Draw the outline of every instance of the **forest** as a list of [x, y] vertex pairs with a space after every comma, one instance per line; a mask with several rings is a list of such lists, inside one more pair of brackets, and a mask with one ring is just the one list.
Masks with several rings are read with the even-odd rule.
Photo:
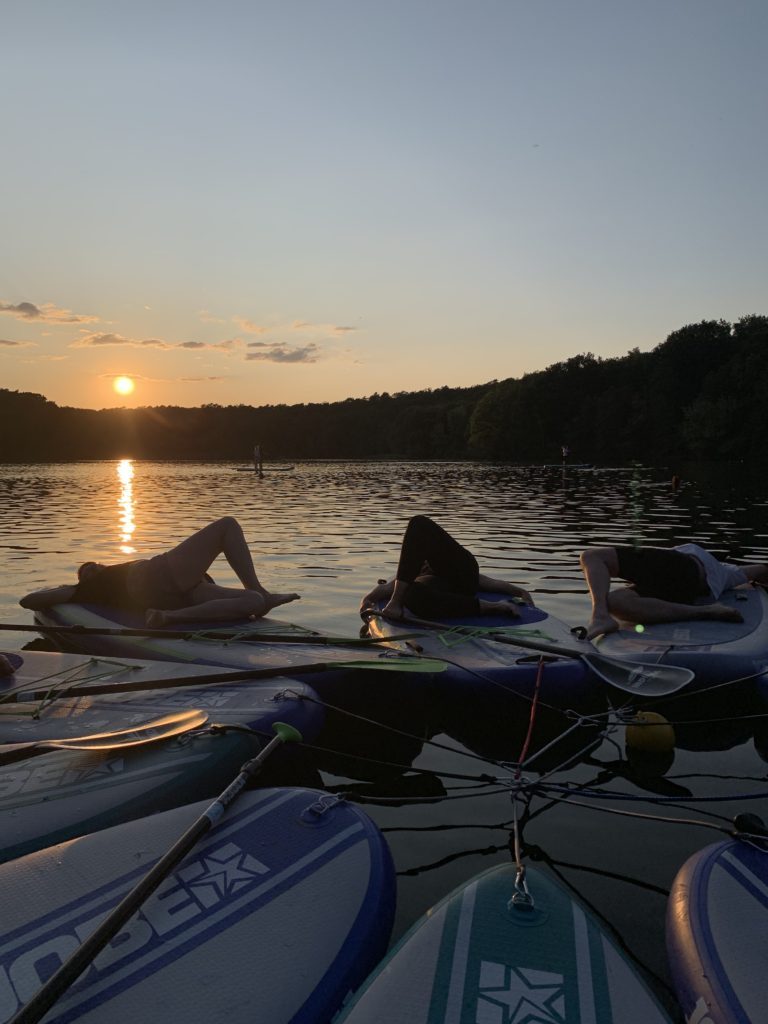
[[193, 408], [171, 406], [93, 410], [61, 407], [37, 394], [0, 389], [0, 461], [12, 463], [124, 458], [172, 460], [250, 460], [255, 443], [261, 444], [265, 461], [315, 459], [487, 459], [523, 464], [556, 463], [567, 445], [570, 461], [611, 466], [636, 461], [655, 465], [689, 458], [722, 461], [763, 458], [768, 441], [768, 316], [748, 314], [732, 324], [722, 320], [704, 321], [677, 329], [651, 351], [604, 359], [587, 352], [523, 376], [462, 388], [443, 387], [416, 392], [385, 393], [330, 403], [256, 406], [211, 404]]

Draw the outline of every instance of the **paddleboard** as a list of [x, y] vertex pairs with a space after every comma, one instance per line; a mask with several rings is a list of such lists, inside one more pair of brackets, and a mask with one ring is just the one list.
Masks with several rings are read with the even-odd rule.
[[[393, 920], [394, 874], [389, 852], [379, 831], [359, 809], [317, 791], [302, 789], [262, 790], [243, 793], [217, 826], [189, 854], [45, 1017], [46, 1024], [82, 1021], [91, 1024], [166, 1024], [169, 1020], [200, 1024], [318, 1024], [329, 1021], [349, 990], [358, 986], [385, 951]], [[104, 831], [0, 867], [3, 908], [0, 944], [0, 1019], [8, 1020], [208, 806], [203, 802]]]
[[674, 985], [688, 1024], [760, 1024], [766, 1020], [766, 977], [768, 973], [768, 952], [765, 939], [768, 916], [768, 850], [760, 849], [743, 841], [728, 841], [709, 846], [687, 860], [674, 880], [668, 903], [667, 920], [667, 951]]
[[643, 626], [641, 630], [630, 626], [598, 639], [596, 645], [598, 652], [611, 657], [682, 666], [695, 672], [696, 680], [688, 689], [700, 689], [763, 672], [768, 668], [768, 595], [763, 588], [745, 586], [726, 591], [718, 600], [741, 613], [743, 621], [737, 623], [693, 620]]
[[[208, 711], [210, 722], [246, 725], [270, 733], [272, 722], [288, 719], [309, 741], [318, 735], [324, 721], [324, 707], [311, 687], [297, 680], [284, 679], [185, 686], [177, 688], [151, 689], [95, 697], [77, 696], [77, 683], [143, 681], [149, 684], [167, 679], [199, 676], [202, 684], [211, 672], [209, 668], [158, 662], [125, 660], [122, 667], [81, 656], [39, 652], [24, 652], [24, 662], [11, 677], [5, 677], [0, 692], [0, 743], [32, 742], [45, 739], [60, 739], [139, 726], [167, 712], [197, 709]], [[43, 692], [50, 687], [50, 697], [32, 702], [24, 699], [27, 692]], [[15, 698], [13, 703], [2, 701], [12, 693]], [[61, 673], [56, 671], [63, 661], [67, 667]], [[57, 695], [54, 688], [61, 688], [65, 695]]]
[[[411, 688], [433, 677], [428, 671], [405, 675], [417, 660], [412, 653], [406, 658], [379, 646], [362, 647], [350, 645], [321, 643], [323, 635], [291, 623], [265, 617], [259, 619], [221, 623], [191, 623], [188, 638], [79, 634], [75, 633], [53, 635], [55, 641], [102, 657], [149, 658], [189, 665], [215, 665], [236, 670], [256, 669], [275, 672], [301, 679], [306, 668], [310, 684], [320, 697], [332, 703], [343, 703], [345, 690], [350, 686], [383, 684], [381, 667], [386, 668], [386, 686], [391, 688], [402, 670], [403, 684]], [[44, 625], [83, 626], [107, 630], [146, 629], [141, 616], [124, 610], [99, 606], [63, 603], [35, 613], [36, 620]], [[378, 670], [370, 673], [344, 668], [351, 660], [357, 665], [370, 664]], [[216, 639], [216, 632], [226, 634], [228, 638]], [[166, 630], [170, 633], [179, 631], [177, 626]], [[260, 639], [265, 633], [270, 639]], [[285, 641], [273, 639], [285, 636]]]
[[261, 476], [266, 473], [277, 472], [287, 472], [293, 470], [295, 466], [275, 467], [271, 467], [267, 466], [260, 470], [257, 470], [252, 467], [237, 467], [235, 471], [252, 473], [256, 475]]
[[336, 1024], [509, 1024], [671, 1024], [671, 1020], [634, 966], [592, 914], [551, 878], [537, 869], [527, 868], [528, 886], [534, 902], [532, 910], [509, 905], [514, 890], [515, 866], [505, 863], [480, 874], [432, 908], [390, 952], [342, 1012]]
[[[439, 628], [418, 630], [427, 634], [418, 640], [391, 643], [393, 649], [405, 651], [416, 645], [425, 657], [446, 659], [449, 665], [438, 681], [442, 693], [471, 693], [473, 701], [491, 704], [498, 703], [506, 691], [529, 698], [533, 696], [539, 672], [540, 653], [508, 644], [482, 638], [482, 631], [494, 628], [507, 637], [573, 646], [574, 638], [566, 624], [540, 608], [521, 604], [516, 619], [505, 614], [445, 619]], [[546, 660], [540, 686], [540, 698], [550, 705], [570, 707], [596, 699], [605, 686], [592, 675], [582, 659], [565, 656], [544, 656]], [[408, 621], [393, 622], [375, 615], [369, 621], [369, 632], [373, 636], [385, 639], [408, 629]], [[497, 593], [479, 593], [479, 597], [492, 601], [503, 597]], [[467, 635], [466, 627], [477, 629], [476, 635]], [[462, 627], [462, 632], [452, 631], [452, 627]]]

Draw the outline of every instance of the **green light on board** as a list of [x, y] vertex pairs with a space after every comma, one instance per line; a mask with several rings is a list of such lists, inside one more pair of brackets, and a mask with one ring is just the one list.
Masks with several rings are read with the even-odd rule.
[[634, 628], [635, 632], [639, 633], [643, 633], [645, 631], [645, 627], [641, 624], [636, 624]]

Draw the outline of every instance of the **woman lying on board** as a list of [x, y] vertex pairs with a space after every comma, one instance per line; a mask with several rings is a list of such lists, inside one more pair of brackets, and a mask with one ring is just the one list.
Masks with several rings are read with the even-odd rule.
[[[408, 522], [402, 542], [398, 567], [395, 577], [386, 582], [381, 582], [364, 597], [361, 604], [361, 611], [383, 601], [387, 601], [381, 613], [389, 619], [402, 619], [407, 611], [420, 618], [431, 619], [472, 617], [483, 614], [507, 614], [518, 617], [517, 601], [533, 605], [531, 595], [519, 586], [480, 574], [477, 559], [429, 517], [417, 515]], [[509, 595], [509, 600], [490, 601], [477, 597], [477, 591], [494, 592]]]
[[[144, 612], [146, 624], [153, 627], [185, 621], [226, 620], [261, 617], [277, 606], [300, 598], [296, 593], [277, 594], [268, 592], [259, 581], [241, 525], [232, 517], [223, 517], [198, 531], [168, 551], [148, 559], [108, 565], [90, 561], [79, 566], [77, 583], [34, 592], [21, 599], [20, 604], [25, 608], [36, 610], [64, 602], [104, 605]], [[245, 589], [222, 587], [213, 582], [207, 571], [220, 554], [224, 555]]]

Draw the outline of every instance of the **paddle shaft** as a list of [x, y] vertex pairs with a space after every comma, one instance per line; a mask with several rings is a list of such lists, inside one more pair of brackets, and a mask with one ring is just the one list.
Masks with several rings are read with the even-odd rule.
[[91, 696], [193, 686], [206, 686], [214, 684], [288, 677], [294, 681], [306, 674], [326, 672], [338, 669], [365, 671], [420, 672], [435, 674], [446, 669], [446, 663], [435, 659], [422, 659], [415, 655], [403, 655], [400, 662], [393, 657], [386, 660], [322, 662], [284, 667], [221, 671], [206, 675], [185, 676], [128, 682], [85, 684], [74, 682], [58, 690], [51, 686], [44, 690], [17, 690], [4, 694], [0, 690], [0, 703], [29, 702], [50, 698], [54, 693], [64, 695]]
[[196, 630], [192, 628], [185, 629], [116, 627], [103, 627], [79, 625], [9, 624], [0, 623], [0, 631], [48, 633], [83, 636], [106, 636], [215, 641], [221, 640], [252, 643], [274, 643], [342, 646], [370, 646], [393, 640], [406, 640], [422, 634], [410, 633], [385, 639], [370, 637], [335, 637], [310, 632], [293, 635], [252, 631], [245, 629], [219, 629], [208, 627]]
[[243, 765], [238, 775], [220, 795], [123, 899], [97, 928], [48, 980], [37, 993], [11, 1020], [8, 1024], [36, 1024], [77, 979], [98, 954], [104, 948], [193, 847], [219, 820], [228, 806], [232, 804], [251, 777], [257, 773], [266, 759], [281, 743], [302, 738], [296, 730], [277, 722], [274, 727], [277, 733], [260, 753]]

